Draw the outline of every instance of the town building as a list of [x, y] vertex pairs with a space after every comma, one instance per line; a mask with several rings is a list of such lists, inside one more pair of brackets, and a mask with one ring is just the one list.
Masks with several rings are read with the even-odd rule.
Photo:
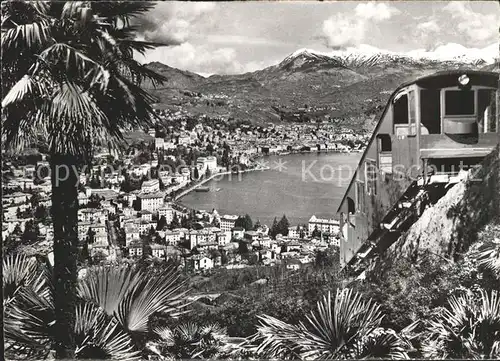
[[236, 220], [238, 219], [238, 216], [236, 215], [225, 215], [220, 218], [220, 229], [223, 231], [230, 231], [234, 228]]
[[338, 233], [340, 229], [339, 226], [339, 221], [335, 219], [324, 219], [318, 218], [314, 215], [309, 219], [308, 226], [308, 231], [311, 236], [312, 232], [316, 229], [323, 233], [328, 233], [334, 235]]
[[142, 183], [141, 188], [141, 192], [146, 193], [160, 192], [160, 186], [159, 179], [150, 179], [152, 180], [147, 180]]
[[164, 206], [158, 209], [158, 218], [165, 217], [167, 224], [169, 224], [172, 222], [173, 218], [174, 212], [173, 208], [169, 205], [168, 206]]
[[146, 210], [155, 213], [164, 205], [164, 194], [160, 192], [155, 192], [157, 193], [140, 194], [136, 197], [139, 201], [139, 206], [140, 210]]

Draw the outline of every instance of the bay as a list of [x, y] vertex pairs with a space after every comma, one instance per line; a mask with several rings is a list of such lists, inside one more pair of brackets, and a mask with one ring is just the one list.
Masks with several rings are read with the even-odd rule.
[[206, 192], [191, 192], [180, 199], [181, 203], [194, 209], [210, 211], [215, 208], [221, 214], [233, 214], [240, 215], [249, 214], [254, 222], [258, 220], [263, 224], [271, 225], [275, 217], [280, 218], [285, 214], [292, 225], [305, 224], [313, 214], [322, 218], [335, 218], [337, 209], [359, 161], [361, 153], [309, 153], [280, 156], [270, 156], [261, 158], [260, 162], [271, 169], [237, 174], [220, 175], [204, 184], [210, 190]]

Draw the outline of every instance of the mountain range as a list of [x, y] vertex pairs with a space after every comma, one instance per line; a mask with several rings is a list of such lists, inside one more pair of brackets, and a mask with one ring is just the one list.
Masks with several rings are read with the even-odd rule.
[[405, 54], [378, 50], [367, 45], [355, 51], [346, 50], [323, 53], [305, 49], [301, 49], [289, 55], [278, 64], [254, 72], [235, 75], [213, 75], [206, 77], [187, 71], [179, 70], [158, 62], [148, 63], [147, 67], [165, 76], [169, 80], [159, 88], [152, 89], [149, 84], [144, 84], [158, 99], [157, 108], [177, 110], [182, 108], [192, 114], [205, 114], [229, 119], [246, 120], [259, 123], [276, 122], [287, 120], [322, 119], [326, 117], [342, 119], [348, 125], [361, 125], [371, 127], [374, 114], [384, 106], [393, 90], [403, 82], [441, 70], [456, 69], [470, 69], [499, 70], [498, 60], [493, 57], [495, 45], [484, 49], [466, 49], [457, 44], [448, 44], [431, 52], [416, 50]]

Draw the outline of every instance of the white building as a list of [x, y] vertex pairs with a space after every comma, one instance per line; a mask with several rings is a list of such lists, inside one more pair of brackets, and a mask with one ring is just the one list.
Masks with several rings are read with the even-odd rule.
[[236, 220], [238, 219], [238, 216], [236, 215], [225, 215], [220, 218], [220, 229], [223, 231], [230, 231], [234, 228]]
[[213, 172], [217, 169], [217, 162], [216, 157], [212, 156], [207, 156], [209, 157], [199, 157], [197, 160], [197, 166], [201, 167], [200, 168], [200, 171], [203, 173], [207, 171], [207, 169]]
[[164, 149], [165, 143], [163, 138], [155, 138], [155, 148], [158, 149]]
[[154, 257], [161, 258], [165, 258], [165, 254], [166, 248], [164, 245], [156, 244], [152, 244], [151, 246], [152, 256]]
[[128, 247], [133, 241], [138, 240], [139, 240], [140, 236], [140, 232], [138, 227], [134, 224], [127, 224], [125, 227], [125, 234], [126, 246]]
[[158, 192], [156, 193], [143, 194], [136, 196], [139, 200], [140, 210], [147, 210], [151, 212], [156, 213], [160, 207], [161, 208], [164, 204], [164, 197], [163, 193]]
[[160, 192], [160, 184], [158, 179], [153, 179], [145, 181], [144, 181], [141, 186], [141, 192], [146, 193]]
[[297, 231], [297, 227], [296, 226], [292, 226], [288, 228], [288, 236], [289, 238], [293, 238], [295, 239], [300, 238], [300, 231]]
[[310, 219], [308, 223], [308, 230], [309, 234], [312, 234], [316, 227], [319, 231], [323, 232], [327, 232], [333, 235], [337, 234], [339, 231], [339, 221], [338, 221], [334, 219], [323, 219], [317, 218], [314, 214]]
[[106, 215], [104, 213], [102, 209], [94, 208], [84, 208], [78, 210], [78, 221], [81, 222], [102, 223], [104, 223], [106, 219]]
[[169, 245], [175, 245], [175, 246], [179, 244], [181, 238], [181, 234], [179, 231], [175, 230], [172, 231], [168, 230], [164, 232], [165, 236], [165, 242]]
[[132, 243], [131, 244], [127, 246], [128, 250], [129, 256], [136, 257], [136, 256], [138, 257], [142, 256], [143, 252], [142, 243], [139, 241]]
[[232, 234], [231, 231], [222, 231], [217, 234], [217, 242], [219, 246], [224, 246], [230, 243], [231, 241]]
[[158, 218], [160, 218], [163, 216], [165, 217], [167, 224], [170, 224], [172, 221], [174, 212], [171, 206], [165, 206], [158, 209]]
[[198, 256], [193, 256], [192, 259], [193, 269], [196, 270], [202, 270], [211, 269], [215, 266], [213, 260], [207, 257], [202, 257]]

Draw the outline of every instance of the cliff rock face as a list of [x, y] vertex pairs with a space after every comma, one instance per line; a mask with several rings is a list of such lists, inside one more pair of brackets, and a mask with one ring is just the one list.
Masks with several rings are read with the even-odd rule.
[[425, 210], [421, 216], [405, 234], [393, 244], [388, 251], [396, 256], [409, 257], [416, 260], [422, 254], [429, 251], [442, 257], [455, 258], [460, 254], [466, 251], [477, 239], [477, 233], [487, 224], [500, 219], [500, 163], [499, 152], [498, 148], [484, 159], [480, 168], [469, 172], [469, 178], [455, 185], [433, 206]]

